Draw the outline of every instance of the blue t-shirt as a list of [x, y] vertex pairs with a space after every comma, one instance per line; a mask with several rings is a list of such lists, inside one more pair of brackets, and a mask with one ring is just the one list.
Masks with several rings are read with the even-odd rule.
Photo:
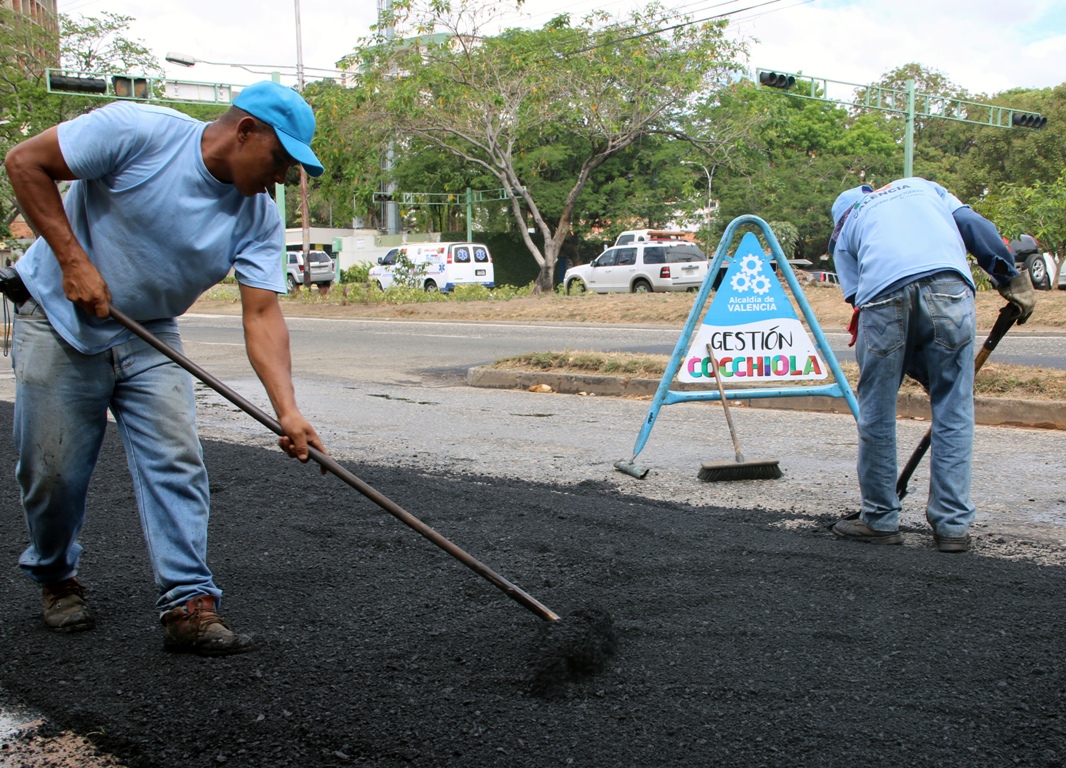
[[[176, 329], [176, 321], [206, 289], [220, 281], [233, 268], [240, 284], [283, 293], [283, 227], [277, 207], [266, 194], [244, 197], [236, 188], [213, 177], [203, 161], [201, 141], [206, 124], [167, 108], [118, 102], [58, 126], [59, 147], [68, 166], [77, 178], [68, 191], [63, 205], [76, 237], [107, 283], [115, 306], [156, 333]], [[34, 299], [42, 306], [55, 330], [78, 351], [93, 355], [128, 340], [132, 335], [114, 320], [93, 318], [68, 300], [63, 291], [61, 269], [49, 245], [40, 237], [20, 260], [16, 268]]]
[[973, 280], [966, 256], [966, 248], [952, 214], [964, 205], [940, 185], [921, 178], [905, 178], [891, 183], [863, 197], [852, 210], [840, 233], [833, 256], [844, 297], [854, 296], [854, 305], [860, 307], [891, 287], [903, 285], [911, 279], [945, 270], [956, 271], [973, 287]]

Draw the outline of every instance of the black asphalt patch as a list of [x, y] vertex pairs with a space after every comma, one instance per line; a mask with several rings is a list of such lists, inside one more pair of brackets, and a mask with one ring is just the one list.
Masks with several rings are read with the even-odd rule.
[[[528, 661], [543, 622], [340, 482], [273, 451], [208, 441], [205, 449], [214, 495], [209, 558], [226, 593], [221, 612], [237, 630], [254, 633], [259, 647], [253, 653], [217, 660], [164, 654], [152, 583], [124, 456], [111, 428], [92, 485], [81, 574], [98, 621], [94, 632], [52, 635], [41, 625], [39, 592], [15, 567], [26, 540], [10, 448], [4, 451], [0, 473], [0, 686], [56, 724], [85, 735], [132, 766], [498, 766], [505, 768], [576, 766], [1057, 766], [1066, 761], [1066, 574], [1063, 569], [977, 556], [940, 554], [929, 546], [875, 547], [834, 540], [819, 520], [780, 525], [789, 515], [677, 505], [619, 496], [601, 481], [570, 487], [467, 476], [428, 476], [386, 466], [348, 465], [352, 471], [561, 615], [593, 604], [613, 615], [618, 647], [601, 672], [578, 680], [552, 699], [530, 695]], [[10, 435], [11, 405], [0, 403], [0, 434]]]

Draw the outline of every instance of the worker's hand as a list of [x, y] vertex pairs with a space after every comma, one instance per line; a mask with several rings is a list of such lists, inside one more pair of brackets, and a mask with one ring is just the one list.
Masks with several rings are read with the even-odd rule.
[[67, 298], [90, 315], [103, 319], [109, 316], [109, 306], [111, 295], [106, 282], [96, 267], [83, 252], [80, 257], [63, 260], [63, 289]]
[[[308, 445], [312, 446], [324, 454], [328, 453], [321, 440], [312, 426], [300, 413], [296, 412], [280, 418], [279, 422], [284, 433], [278, 440], [278, 446], [291, 457], [296, 458], [305, 463], [310, 459]], [[322, 475], [327, 473], [326, 467], [321, 468]]]
[[1018, 312], [1017, 324], [1021, 325], [1025, 323], [1033, 312], [1036, 301], [1036, 297], [1029, 273], [1026, 269], [1006, 283], [998, 287], [999, 293], [1013, 305]]

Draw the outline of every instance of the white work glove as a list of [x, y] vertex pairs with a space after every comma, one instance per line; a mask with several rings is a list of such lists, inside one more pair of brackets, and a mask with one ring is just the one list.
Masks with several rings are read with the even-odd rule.
[[1027, 269], [997, 288], [1000, 294], [1012, 304], [1019, 311], [1017, 322], [1020, 326], [1026, 322], [1035, 308], [1036, 297], [1029, 273]]

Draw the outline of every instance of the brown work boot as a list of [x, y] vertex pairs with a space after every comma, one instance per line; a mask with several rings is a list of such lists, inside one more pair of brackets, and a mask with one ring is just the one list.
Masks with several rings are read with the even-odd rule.
[[898, 529], [894, 531], [880, 531], [872, 529], [860, 519], [842, 519], [835, 523], [830, 530], [839, 538], [867, 543], [895, 545], [903, 544], [903, 535]]
[[252, 646], [252, 637], [231, 632], [227, 624], [215, 610], [215, 599], [209, 595], [201, 595], [190, 600], [184, 605], [170, 610], [162, 616], [161, 621], [165, 628], [164, 649], [171, 652], [189, 652], [204, 656], [222, 656], [249, 651]]
[[43, 622], [51, 629], [60, 632], [76, 632], [92, 629], [95, 625], [95, 621], [84, 599], [84, 588], [74, 577], [42, 585]]

